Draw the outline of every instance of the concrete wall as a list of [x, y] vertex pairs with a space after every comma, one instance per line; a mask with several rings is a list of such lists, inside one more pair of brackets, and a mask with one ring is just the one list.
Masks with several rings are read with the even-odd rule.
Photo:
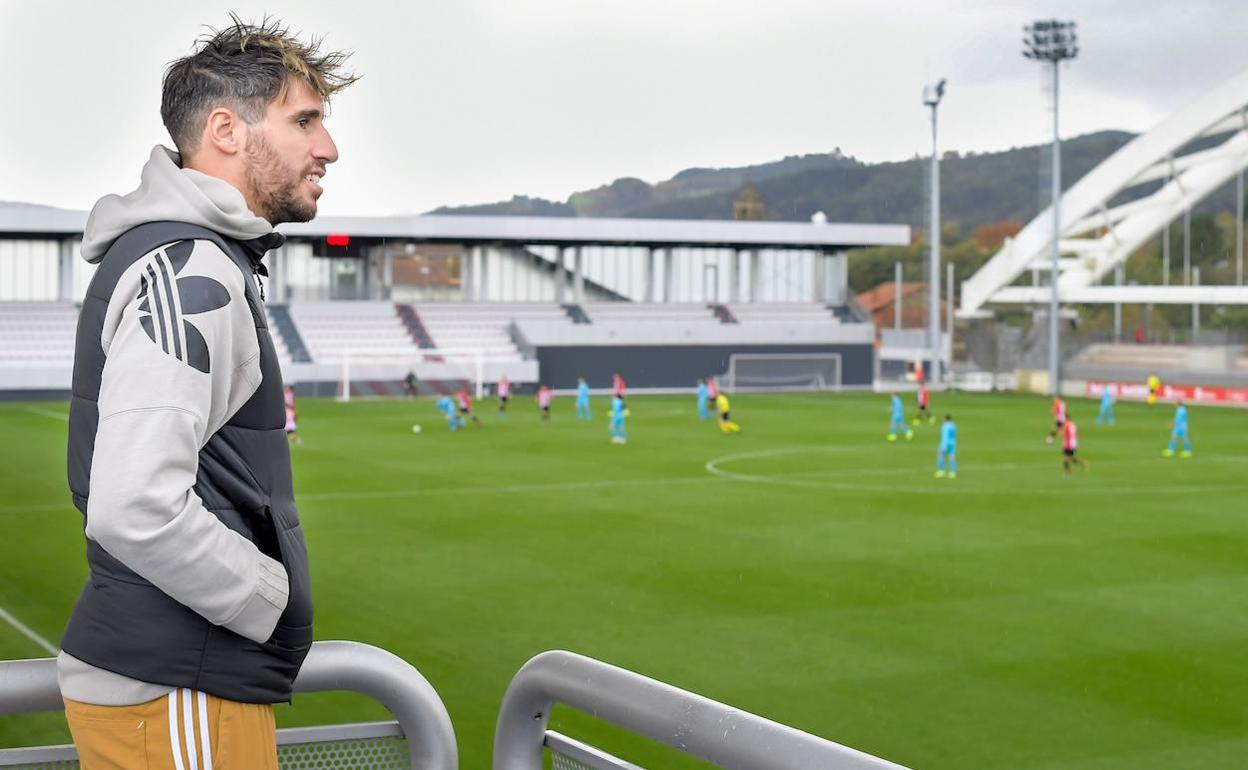
[[578, 376], [585, 376], [591, 387], [597, 389], [610, 387], [613, 372], [619, 372], [631, 388], [694, 388], [697, 378], [712, 375], [719, 376], [726, 372], [730, 355], [734, 353], [839, 353], [842, 357], [842, 385], [846, 387], [870, 387], [874, 371], [873, 348], [870, 344], [772, 345], [634, 345], [537, 347], [540, 381], [558, 389], [570, 389], [576, 386]]

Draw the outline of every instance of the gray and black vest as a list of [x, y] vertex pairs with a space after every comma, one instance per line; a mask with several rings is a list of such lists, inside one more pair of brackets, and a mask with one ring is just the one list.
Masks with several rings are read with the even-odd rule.
[[254, 394], [207, 442], [200, 452], [195, 492], [218, 519], [284, 565], [289, 577], [289, 601], [270, 639], [261, 645], [212, 623], [152, 585], [88, 538], [89, 578], [71, 617], [61, 645], [66, 653], [93, 666], [148, 683], [195, 689], [237, 702], [274, 703], [289, 700], [293, 682], [312, 642], [312, 608], [306, 549], [293, 496], [289, 447], [286, 435], [282, 377], [253, 275], [265, 273], [260, 261], [266, 251], [283, 243], [279, 233], [244, 243], [187, 223], [158, 222], [141, 225], [120, 236], [103, 256], [83, 302], [78, 325], [69, 426], [68, 476], [74, 504], [86, 520], [90, 477], [98, 419], [97, 403], [105, 357], [100, 341], [106, 312], [116, 284], [128, 267], [153, 250], [192, 240], [214, 241], [245, 275], [246, 298], [254, 320], [259, 345], [262, 382]]

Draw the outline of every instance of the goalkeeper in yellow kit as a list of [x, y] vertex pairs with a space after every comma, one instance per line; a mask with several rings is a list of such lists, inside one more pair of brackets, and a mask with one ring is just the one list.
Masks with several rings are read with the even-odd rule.
[[715, 398], [716, 407], [719, 413], [719, 426], [723, 434], [739, 433], [741, 429], [739, 425], [730, 419], [730, 406], [728, 397], [721, 392]]

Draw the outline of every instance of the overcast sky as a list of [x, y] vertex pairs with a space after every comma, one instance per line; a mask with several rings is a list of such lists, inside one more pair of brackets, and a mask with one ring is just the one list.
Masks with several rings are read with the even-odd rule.
[[160, 80], [166, 63], [189, 52], [203, 25], [223, 25], [231, 8], [247, 19], [271, 12], [299, 30], [326, 35], [328, 46], [354, 50], [353, 67], [365, 77], [337, 98], [328, 124], [342, 154], [325, 179], [322, 214], [385, 214], [421, 212], [440, 205], [488, 202], [524, 194], [554, 199], [628, 175], [656, 182], [690, 166], [733, 166], [834, 149], [871, 161], [902, 159], [930, 151], [929, 125], [921, 100], [923, 83], [944, 76], [950, 81], [941, 113], [941, 149], [991, 150], [1046, 141], [1052, 131], [1040, 66], [1021, 57], [1021, 25], [1039, 16], [1077, 19], [1082, 51], [1062, 73], [1062, 133], [1068, 135], [1112, 128], [1141, 131], [1248, 65], [1248, 15], [1241, 0], [1071, 0], [999, 2], [959, 0], [483, 0], [204, 2], [76, 2], [0, 0], [0, 198], [85, 209], [103, 193], [131, 190], [152, 144], [169, 142], [159, 118]]

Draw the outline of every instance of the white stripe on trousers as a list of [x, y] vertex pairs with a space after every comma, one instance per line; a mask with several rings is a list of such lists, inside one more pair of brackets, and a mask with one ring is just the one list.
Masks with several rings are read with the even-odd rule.
[[181, 754], [181, 742], [179, 738], [177, 700], [178, 694], [178, 690], [174, 690], [169, 693], [168, 698], [169, 708], [168, 721], [172, 754], [175, 770], [184, 770], [184, 766]]
[[[198, 765], [199, 753], [202, 753], [203, 765], [202, 770], [213, 770], [213, 766], [208, 725], [208, 713], [206, 693], [185, 689], [172, 691], [169, 695], [169, 722], [170, 740], [175, 770], [186, 770], [182, 756], [182, 751], [185, 747], [190, 770], [201, 770]], [[197, 754], [194, 726], [197, 721], [199, 728], [199, 750]], [[178, 714], [178, 704], [179, 691], [182, 697], [181, 721]], [[178, 726], [180, 720], [182, 725], [181, 737]]]
[[192, 691], [184, 688], [182, 694], [183, 739], [188, 758], [189, 770], [199, 770], [198, 765], [194, 731], [193, 702]]
[[208, 728], [208, 712], [206, 694], [202, 692], [196, 692], [199, 712], [200, 739], [204, 765], [203, 770], [213, 770], [211, 747], [210, 748], [211, 739]]

